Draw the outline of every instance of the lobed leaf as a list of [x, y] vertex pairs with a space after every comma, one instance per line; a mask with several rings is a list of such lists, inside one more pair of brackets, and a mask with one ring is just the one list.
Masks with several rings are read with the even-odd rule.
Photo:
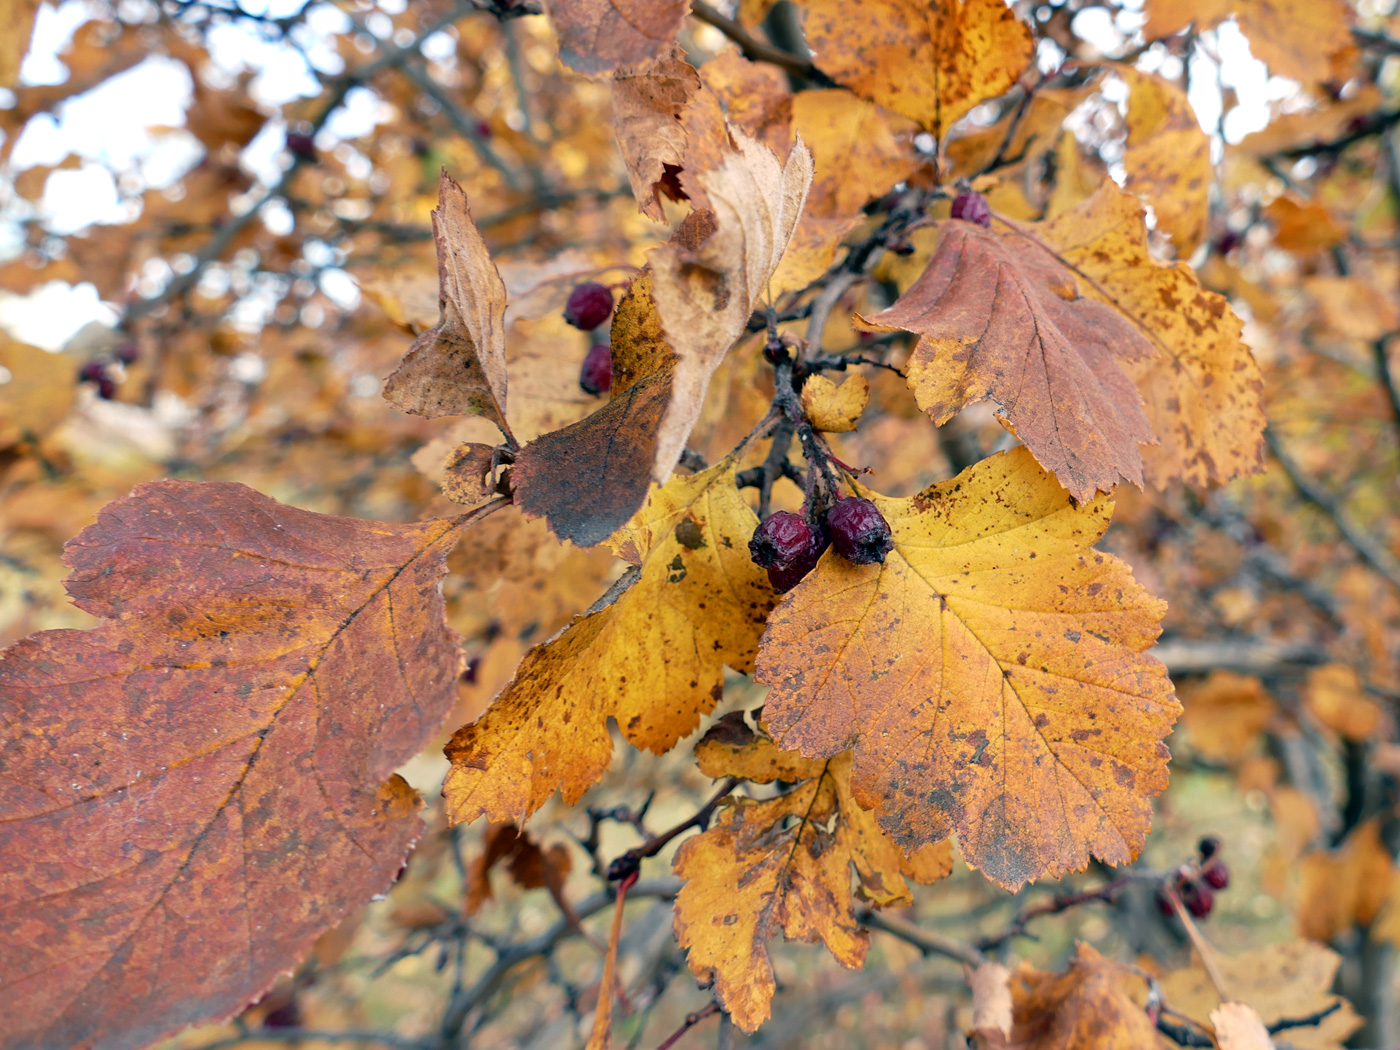
[[239, 484], [160, 481], [110, 505], [65, 550], [69, 591], [78, 607], [108, 620], [91, 631], [42, 631], [0, 654], [0, 812], [0, 926], [11, 932], [0, 944], [0, 1027], [7, 1050], [78, 1046], [107, 1050], [142, 1047], [189, 1023], [231, 1016], [307, 953], [316, 937], [391, 883], [419, 829], [416, 794], [392, 772], [427, 742], [454, 701], [459, 650], [445, 622], [440, 580], [463, 519], [396, 525], [321, 515], [284, 506]]
[[623, 63], [639, 63], [658, 57], [675, 38], [689, 10], [689, 0], [547, 0], [546, 10], [559, 37], [559, 57], [566, 66], [586, 76], [609, 73]]
[[772, 686], [764, 711], [776, 743], [811, 757], [832, 757], [853, 746], [852, 792], [902, 848], [910, 851], [955, 833], [966, 860], [1012, 890], [1033, 879], [1083, 868], [1093, 855], [1113, 864], [1129, 862], [1141, 848], [1150, 822], [1150, 798], [1167, 786], [1165, 737], [1180, 710], [1163, 665], [1144, 652], [1156, 639], [1165, 604], [1146, 594], [1119, 560], [1091, 549], [1110, 521], [1111, 504], [1104, 499], [1079, 508], [1023, 448], [986, 460], [908, 500], [873, 497], [892, 528], [895, 547], [883, 565], [853, 565], [831, 554], [774, 609], [759, 652], [756, 679]]

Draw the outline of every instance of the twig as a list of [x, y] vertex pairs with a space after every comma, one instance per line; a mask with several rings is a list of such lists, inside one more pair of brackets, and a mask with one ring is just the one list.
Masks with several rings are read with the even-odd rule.
[[749, 60], [766, 62], [778, 66], [790, 74], [809, 80], [822, 87], [838, 87], [837, 82], [809, 61], [753, 37], [742, 25], [726, 16], [703, 0], [692, 0], [691, 13], [696, 19], [717, 29], [736, 44]]
[[1236, 639], [1207, 640], [1171, 639], [1161, 642], [1151, 651], [1151, 655], [1162, 661], [1172, 675], [1205, 673], [1218, 668], [1256, 675], [1274, 673], [1288, 665], [1311, 665], [1325, 663], [1328, 657], [1324, 648], [1312, 642], [1282, 642], [1267, 638], [1244, 637]]
[[261, 1028], [249, 1030], [245, 1033], [203, 1045], [197, 1050], [222, 1050], [248, 1042], [297, 1043], [313, 1041], [383, 1046], [395, 1050], [432, 1050], [438, 1045], [436, 1040], [410, 1038], [388, 1031], [350, 1029], [338, 1031], [332, 1030], [293, 1028]]
[[642, 860], [656, 855], [672, 840], [691, 828], [705, 828], [718, 805], [731, 794], [740, 781], [738, 777], [728, 778], [716, 794], [692, 816], [669, 829], [653, 836], [643, 843], [630, 849], [612, 861], [607, 870], [607, 878], [611, 881], [624, 880], [635, 875]]
[[984, 937], [976, 942], [977, 949], [985, 952], [997, 948], [1012, 938], [1025, 935], [1026, 927], [1031, 920], [1043, 916], [1057, 914], [1082, 904], [1097, 901], [1113, 904], [1119, 891], [1131, 882], [1144, 881], [1159, 881], [1161, 876], [1157, 874], [1136, 873], [1124, 875], [1094, 889], [1069, 894], [1056, 894], [1049, 900], [1023, 908], [1005, 929], [996, 934]]
[[892, 916], [884, 915], [872, 909], [862, 909], [857, 916], [858, 922], [896, 937], [917, 948], [925, 955], [939, 955], [975, 968], [987, 961], [985, 955], [975, 946], [943, 936]]
[[1394, 586], [1400, 590], [1400, 562], [1380, 544], [1357, 528], [1345, 514], [1317, 484], [1305, 476], [1282, 448], [1272, 429], [1266, 427], [1265, 438], [1271, 451], [1302, 497], [1329, 517], [1342, 537], [1365, 562]]
[[417, 62], [411, 59], [403, 64], [402, 71], [414, 84], [440, 106], [443, 112], [456, 131], [469, 141], [482, 160], [501, 175], [510, 189], [518, 191], [523, 188], [520, 173], [505, 163], [477, 127], [477, 121], [472, 119], [441, 86], [436, 83], [426, 71], [418, 67]]
[[1232, 1000], [1226, 991], [1224, 979], [1216, 963], [1213, 950], [1200, 932], [1182, 904], [1174, 887], [1165, 881], [1161, 887], [1161, 891], [1176, 913], [1186, 932], [1221, 1003]]
[[720, 1012], [720, 1008], [717, 1002], [712, 1001], [701, 1009], [687, 1015], [679, 1028], [658, 1045], [657, 1050], [670, 1050], [688, 1031], [707, 1018]]

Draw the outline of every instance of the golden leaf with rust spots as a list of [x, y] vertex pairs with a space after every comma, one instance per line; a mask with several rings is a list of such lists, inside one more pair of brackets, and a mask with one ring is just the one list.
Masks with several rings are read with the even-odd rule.
[[804, 0], [804, 30], [818, 66], [835, 80], [863, 97], [916, 120], [940, 139], [951, 125], [980, 103], [1006, 93], [1029, 64], [1034, 52], [1033, 34], [1001, 0], [866, 0], [857, 10], [844, 0]]
[[845, 219], [859, 214], [869, 200], [882, 195], [910, 174], [918, 164], [910, 140], [915, 127], [899, 117], [893, 118], [904, 134], [897, 138], [890, 113], [844, 89], [800, 91], [792, 100], [792, 126], [811, 150], [815, 173], [806, 209], [816, 217]]
[[853, 565], [831, 554], [774, 609], [760, 650], [756, 679], [772, 686], [764, 711], [774, 740], [809, 757], [829, 757], [854, 747], [853, 794], [904, 849], [911, 850], [956, 833], [965, 858], [1000, 884], [1013, 889], [1035, 878], [1082, 869], [1093, 855], [1109, 863], [1127, 863], [1140, 851], [1150, 823], [1150, 798], [1167, 786], [1165, 737], [1180, 710], [1164, 667], [1146, 652], [1156, 639], [1165, 606], [1140, 588], [1121, 561], [1091, 549], [1108, 525], [1112, 504], [1104, 499], [1079, 508], [1024, 448], [986, 460], [910, 499], [873, 498], [890, 524], [895, 546], [883, 565]]
[[1141, 448], [1145, 480], [1158, 487], [1175, 477], [1199, 487], [1260, 471], [1263, 460], [1262, 378], [1250, 350], [1241, 340], [1241, 322], [1223, 297], [1203, 289], [1187, 264], [1162, 265], [1149, 254], [1141, 204], [1106, 179], [1096, 194], [1052, 221], [1036, 228], [1038, 235], [1084, 278], [1080, 283], [1082, 293], [1113, 305], [1155, 344], [1157, 355], [1130, 359], [1124, 365], [1145, 400], [1147, 417], [1159, 443]]
[[604, 772], [613, 754], [607, 719], [614, 718], [628, 742], [660, 754], [693, 730], [721, 697], [723, 665], [749, 671], [774, 594], [763, 572], [752, 563], [746, 546], [758, 520], [735, 486], [732, 458], [698, 475], [677, 478], [653, 492], [637, 516], [613, 537], [612, 548], [634, 568], [608, 603], [575, 619], [559, 636], [531, 650], [508, 687], [478, 722], [460, 729], [445, 749], [453, 764], [443, 788], [452, 822], [472, 821], [479, 816], [521, 824], [558, 789], [570, 805]]
[[1157, 219], [1157, 229], [1169, 235], [1179, 258], [1188, 259], [1205, 236], [1209, 207], [1209, 193], [1214, 174], [1210, 156], [1210, 143], [1182, 89], [1164, 78], [1123, 65], [1113, 66], [1113, 73], [1128, 84], [1127, 142], [1122, 161], [1127, 173], [1126, 189], [1145, 198], [1152, 205]]
[[766, 801], [737, 798], [721, 809], [714, 828], [684, 843], [675, 856], [674, 869], [685, 881], [676, 899], [674, 925], [678, 943], [687, 950], [690, 968], [703, 981], [712, 980], [719, 1000], [738, 1026], [752, 1033], [767, 1019], [776, 982], [765, 943], [781, 931], [790, 940], [821, 941], [845, 967], [862, 966], [870, 938], [857, 924], [852, 887], [853, 868], [860, 897], [879, 906], [911, 903], [907, 877], [926, 884], [946, 876], [951, 868], [951, 846], [945, 840], [906, 859], [850, 794], [850, 754], [815, 761], [777, 748], [769, 737], [748, 728], [740, 711], [719, 721], [695, 748], [702, 770], [712, 776], [739, 776], [755, 782], [798, 781], [788, 792]]

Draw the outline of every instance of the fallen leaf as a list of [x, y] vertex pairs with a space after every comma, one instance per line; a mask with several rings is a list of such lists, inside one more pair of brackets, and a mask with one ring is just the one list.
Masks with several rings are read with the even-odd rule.
[[772, 612], [759, 655], [756, 679], [772, 687], [764, 712], [776, 742], [812, 757], [829, 757], [854, 746], [853, 794], [906, 851], [956, 833], [966, 861], [1011, 890], [1034, 878], [1082, 869], [1092, 855], [1114, 864], [1129, 862], [1141, 848], [1151, 819], [1148, 799], [1167, 786], [1165, 737], [1180, 710], [1163, 666], [1149, 655], [1165, 605], [1134, 583], [1124, 563], [1091, 548], [1108, 524], [1112, 504], [1103, 499], [1078, 508], [1024, 448], [990, 458], [908, 500], [871, 496], [891, 525], [895, 546], [883, 565], [853, 565], [831, 554]]
[[789, 791], [769, 800], [734, 799], [721, 808], [713, 828], [681, 844], [673, 868], [684, 881], [675, 903], [674, 929], [678, 943], [687, 950], [690, 968], [702, 982], [713, 982], [718, 999], [739, 1027], [752, 1033], [767, 1019], [776, 984], [766, 943], [781, 931], [790, 940], [821, 941], [842, 964], [852, 969], [862, 966], [870, 938], [857, 924], [851, 890], [852, 868], [856, 871], [861, 896], [880, 905], [911, 902], [906, 876], [928, 883], [946, 876], [952, 865], [948, 843], [938, 843], [914, 863], [904, 858], [866, 812], [853, 802], [849, 789], [850, 755], [815, 761], [780, 751], [767, 736], [748, 731], [740, 715], [716, 726], [695, 748], [701, 770], [713, 777], [742, 776], [755, 782], [798, 781]]
[[160, 481], [108, 506], [65, 550], [74, 603], [107, 622], [90, 631], [43, 631], [8, 649], [0, 660], [0, 722], [5, 728], [0, 855], [7, 859], [0, 906], [11, 918], [0, 955], [9, 990], [0, 1002], [0, 1026], [11, 1045], [127, 1050], [148, 1045], [190, 1022], [226, 1019], [308, 953], [317, 936], [391, 884], [420, 827], [417, 796], [393, 771], [427, 743], [456, 698], [457, 642], [445, 624], [440, 582], [463, 519], [397, 525], [328, 516], [286, 507], [239, 484]]
[[1008, 1046], [1020, 1050], [1149, 1050], [1174, 1046], [1158, 1033], [1145, 1008], [1147, 989], [1145, 980], [1131, 968], [1104, 958], [1090, 945], [1080, 942], [1064, 974], [1037, 971], [1024, 962], [1011, 978], [1011, 990], [1014, 1003], [1014, 1026]]
[[1125, 189], [1146, 199], [1154, 208], [1158, 230], [1169, 235], [1180, 259], [1189, 258], [1205, 235], [1209, 209], [1209, 193], [1214, 174], [1210, 156], [1210, 143], [1182, 89], [1159, 75], [1144, 73], [1126, 65], [1113, 66], [1113, 73], [1127, 83], [1129, 90], [1126, 145], [1122, 160], [1127, 176]]
[[504, 320], [506, 301], [505, 286], [471, 217], [465, 192], [442, 170], [439, 183], [439, 205], [431, 214], [438, 260], [441, 321], [416, 340], [397, 369], [385, 380], [384, 397], [399, 410], [431, 418], [447, 415], [473, 414], [487, 416], [509, 438], [510, 430], [506, 420], [507, 373]]
[[1147, 417], [1160, 444], [1141, 447], [1145, 480], [1159, 488], [1174, 477], [1199, 487], [1258, 472], [1263, 464], [1262, 380], [1253, 356], [1241, 339], [1241, 322], [1223, 297], [1203, 289], [1187, 264], [1162, 265], [1153, 259], [1147, 247], [1142, 205], [1106, 179], [1097, 193], [1060, 217], [1036, 229], [1039, 236], [1087, 279], [1081, 286], [1083, 293], [1113, 305], [1157, 346], [1156, 356], [1128, 358], [1123, 364], [1145, 400]]
[[625, 63], [634, 64], [657, 58], [674, 40], [688, 12], [690, 0], [546, 0], [546, 10], [559, 38], [559, 56], [564, 64], [577, 72], [590, 76], [608, 73]]
[[608, 766], [613, 749], [607, 721], [612, 717], [630, 744], [661, 753], [698, 727], [700, 716], [712, 710], [723, 692], [722, 666], [748, 671], [774, 595], [764, 573], [751, 562], [746, 546], [758, 520], [735, 486], [732, 459], [699, 474], [678, 477], [653, 492], [640, 512], [612, 541], [613, 548], [635, 568], [606, 602], [574, 620], [559, 636], [530, 650], [509, 685], [478, 722], [460, 729], [445, 748], [452, 765], [443, 789], [452, 822], [469, 822], [481, 816], [521, 824], [557, 790], [572, 805]]
[[828, 432], [848, 432], [856, 429], [857, 423], [865, 409], [870, 395], [869, 383], [863, 376], [855, 375], [844, 380], [839, 387], [831, 380], [818, 373], [809, 377], [803, 385], [801, 393], [802, 405], [808, 419], [817, 430]]
[[1029, 64], [1034, 52], [1033, 34], [1002, 0], [868, 0], [856, 10], [843, 0], [805, 0], [805, 34], [820, 69], [859, 95], [919, 122], [940, 140], [951, 125], [979, 103], [1006, 93]]
[[997, 405], [1019, 438], [1078, 500], [1112, 488], [1121, 477], [1141, 486], [1143, 477], [1139, 445], [1155, 440], [1137, 389], [1123, 368], [1128, 362], [1154, 356], [1157, 351], [1141, 331], [1111, 307], [1085, 294], [1082, 281], [1044, 246], [1011, 232], [1004, 237], [975, 223], [950, 219], [943, 224], [938, 246], [924, 273], [892, 307], [859, 323], [875, 329], [912, 331], [920, 337], [906, 368], [918, 404], [941, 426], [967, 405], [989, 399]]

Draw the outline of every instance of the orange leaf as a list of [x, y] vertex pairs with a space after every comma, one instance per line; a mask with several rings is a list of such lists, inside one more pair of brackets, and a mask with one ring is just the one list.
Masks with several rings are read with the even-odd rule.
[[592, 76], [607, 73], [623, 63], [638, 63], [657, 57], [675, 38], [688, 11], [689, 0], [547, 0], [547, 11], [558, 35], [561, 62], [577, 72]]

